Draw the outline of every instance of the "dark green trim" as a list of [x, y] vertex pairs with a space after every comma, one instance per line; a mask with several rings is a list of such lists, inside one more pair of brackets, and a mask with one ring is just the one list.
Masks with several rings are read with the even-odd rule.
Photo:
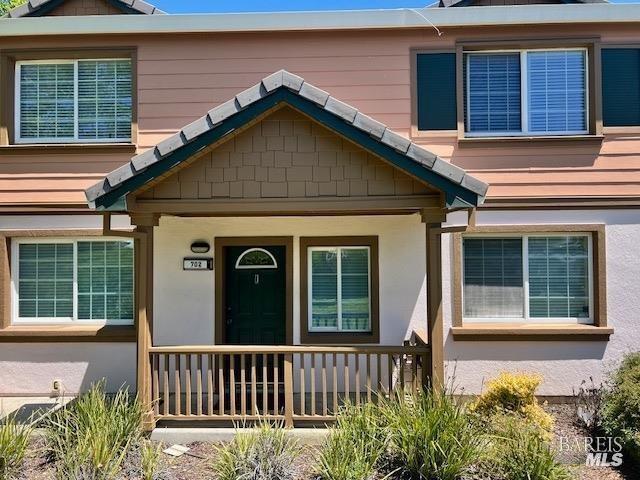
[[416, 61], [416, 80], [418, 123], [418, 129], [422, 131], [435, 130], [457, 130], [456, 77], [456, 53], [418, 53]]
[[167, 172], [182, 162], [195, 155], [203, 149], [227, 136], [233, 135], [235, 131], [281, 103], [285, 103], [307, 115], [326, 127], [348, 139], [374, 154], [385, 159], [400, 169], [445, 193], [447, 207], [460, 206], [470, 207], [478, 205], [479, 199], [477, 194], [419, 164], [415, 161], [383, 143], [312, 102], [283, 87], [273, 93], [253, 103], [186, 145], [180, 148], [166, 158], [161, 160], [135, 175], [113, 190], [95, 200], [97, 210], [122, 210], [122, 199], [155, 178]]
[[602, 48], [602, 92], [603, 126], [640, 126], [640, 48]]

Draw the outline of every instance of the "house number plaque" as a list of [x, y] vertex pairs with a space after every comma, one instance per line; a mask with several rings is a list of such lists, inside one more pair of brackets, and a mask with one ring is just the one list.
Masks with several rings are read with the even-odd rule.
[[213, 258], [183, 258], [183, 270], [213, 270]]

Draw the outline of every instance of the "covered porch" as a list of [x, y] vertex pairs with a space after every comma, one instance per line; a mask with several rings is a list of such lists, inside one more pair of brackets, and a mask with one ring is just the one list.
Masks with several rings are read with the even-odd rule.
[[111, 213], [127, 212], [135, 226], [136, 264], [138, 347], [138, 394], [149, 408], [148, 427], [159, 421], [249, 421], [264, 417], [282, 420], [288, 425], [330, 422], [343, 402], [361, 403], [400, 389], [417, 389], [444, 381], [440, 227], [449, 211], [465, 209], [471, 212], [483, 199], [487, 186], [374, 120], [288, 72], [276, 72], [114, 172], [86, 192], [90, 205], [104, 214], [104, 235], [128, 235], [111, 228]]

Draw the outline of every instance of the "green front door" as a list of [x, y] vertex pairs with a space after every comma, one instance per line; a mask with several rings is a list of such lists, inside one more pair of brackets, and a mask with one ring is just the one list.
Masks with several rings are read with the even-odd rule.
[[230, 246], [225, 249], [225, 332], [225, 344], [264, 345], [282, 345], [286, 343], [286, 324], [285, 315], [286, 293], [285, 268], [285, 246]]

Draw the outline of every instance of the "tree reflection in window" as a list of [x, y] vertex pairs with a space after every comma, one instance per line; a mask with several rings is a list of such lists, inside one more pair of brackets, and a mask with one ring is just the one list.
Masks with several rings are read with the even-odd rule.
[[262, 248], [250, 248], [241, 254], [237, 259], [235, 267], [237, 269], [273, 269], [277, 268], [277, 262], [273, 255], [268, 251]]

